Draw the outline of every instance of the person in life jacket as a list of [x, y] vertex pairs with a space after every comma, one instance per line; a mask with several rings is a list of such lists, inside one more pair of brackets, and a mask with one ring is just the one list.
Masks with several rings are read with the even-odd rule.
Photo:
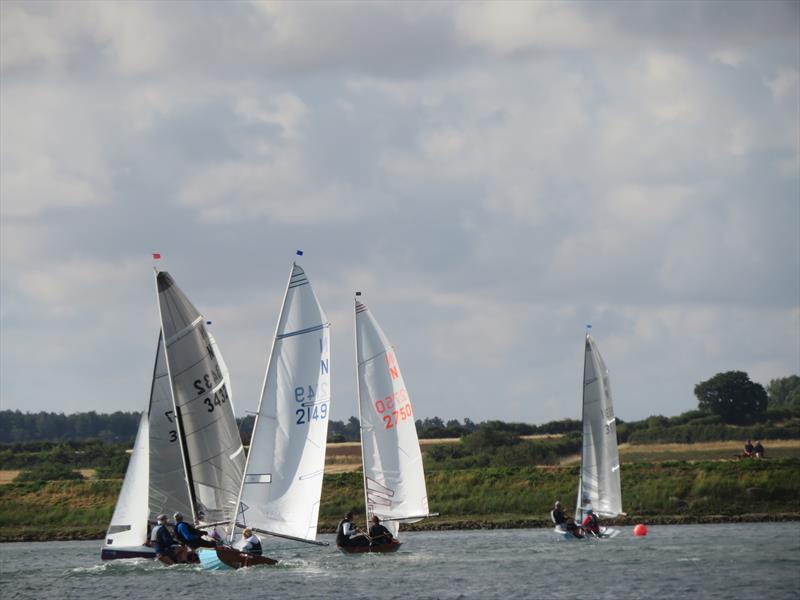
[[150, 540], [151, 544], [155, 549], [156, 558], [167, 565], [171, 565], [177, 562], [186, 562], [188, 553], [186, 548], [177, 544], [170, 532], [167, 526], [167, 515], [163, 514], [157, 517], [157, 525], [152, 529]]
[[208, 531], [200, 530], [184, 521], [183, 516], [180, 512], [175, 512], [174, 517], [176, 522], [175, 529], [175, 533], [178, 541], [188, 546], [194, 551], [199, 547], [216, 548], [215, 542], [203, 539], [202, 535], [208, 535]]
[[377, 545], [388, 544], [392, 542], [394, 538], [390, 531], [385, 526], [381, 525], [379, 517], [375, 515], [371, 520], [372, 525], [369, 530], [370, 545], [373, 546]]
[[571, 533], [576, 537], [583, 537], [583, 532], [566, 514], [563, 510], [560, 501], [556, 501], [553, 509], [550, 514], [551, 520], [556, 526], [558, 528], [567, 532]]
[[601, 537], [602, 535], [600, 528], [598, 519], [591, 508], [587, 512], [586, 516], [583, 521], [582, 525], [584, 530], [588, 532], [597, 537]]
[[242, 533], [242, 539], [240, 542], [240, 550], [245, 553], [257, 556], [261, 556], [263, 552], [261, 541], [259, 537], [249, 528], [245, 528]]
[[338, 525], [336, 532], [336, 542], [338, 547], [351, 546], [369, 546], [369, 540], [363, 532], [357, 530], [353, 523], [353, 513], [348, 511]]

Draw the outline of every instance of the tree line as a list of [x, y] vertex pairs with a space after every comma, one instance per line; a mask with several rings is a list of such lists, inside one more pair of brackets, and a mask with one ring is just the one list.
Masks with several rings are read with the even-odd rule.
[[[626, 422], [617, 418], [619, 442], [639, 443], [708, 441], [726, 439], [735, 439], [748, 434], [742, 428], [749, 428], [754, 438], [800, 437], [800, 376], [794, 375], [772, 380], [766, 388], [751, 381], [746, 373], [739, 371], [720, 373], [694, 386], [699, 408], [673, 417], [657, 415], [638, 421]], [[135, 437], [141, 413], [119, 411], [108, 414], [89, 412], [67, 415], [52, 412], [24, 413], [18, 411], [0, 410], [0, 443], [85, 441], [91, 440], [130, 445]], [[541, 424], [511, 423], [493, 420], [477, 423], [468, 418], [444, 420], [437, 417], [416, 420], [417, 433], [421, 439], [466, 437], [482, 429], [505, 432], [513, 436], [580, 433], [582, 425], [577, 419], [562, 419]], [[360, 441], [360, 422], [355, 416], [345, 421], [330, 420], [328, 430], [328, 442]], [[255, 418], [250, 415], [237, 419], [244, 444], [249, 443]]]

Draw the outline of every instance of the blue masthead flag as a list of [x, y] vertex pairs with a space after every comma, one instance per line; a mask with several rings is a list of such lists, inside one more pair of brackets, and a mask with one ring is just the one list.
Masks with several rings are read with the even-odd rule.
[[303, 251], [301, 250], [297, 250], [296, 253], [297, 256], [303, 256]]
[[212, 321], [208, 320], [207, 322], [206, 320], [206, 325], [212, 325]]
[[591, 324], [587, 324], [586, 327], [587, 329], [591, 329], [592, 327], [592, 325]]

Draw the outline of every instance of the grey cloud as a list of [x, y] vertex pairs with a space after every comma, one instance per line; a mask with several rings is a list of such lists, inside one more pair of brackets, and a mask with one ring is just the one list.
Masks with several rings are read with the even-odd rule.
[[[2, 70], [2, 222], [0, 226], [3, 407], [37, 410], [135, 410], [144, 406], [158, 321], [148, 255], [158, 250], [179, 284], [210, 319], [233, 374], [237, 411], [254, 410], [287, 270], [296, 248], [305, 249], [304, 265], [332, 321], [334, 418], [355, 413], [352, 367], [352, 291], [360, 288], [397, 349], [418, 415], [539, 421], [577, 415], [583, 326], [591, 322], [611, 373], [619, 415], [625, 419], [690, 409], [692, 385], [719, 370], [741, 367], [761, 379], [785, 375], [798, 365], [797, 344], [800, 264], [797, 85], [798, 60], [786, 24], [796, 9], [790, 5], [739, 3], [723, 16], [713, 4], [569, 4], [560, 25], [567, 31], [588, 19], [602, 23], [587, 52], [552, 42], [546, 52], [504, 54], [465, 37], [456, 17], [473, 4], [250, 4], [130, 3], [122, 13], [85, 2], [67, 18], [60, 4], [1, 4], [33, 19]], [[69, 181], [85, 182], [92, 194], [71, 201]], [[734, 45], [742, 59], [724, 62], [711, 55]], [[31, 169], [41, 155], [50, 157], [50, 170]], [[144, 39], [149, 51], [138, 58], [132, 52]], [[612, 32], [634, 51], [621, 52]], [[124, 35], [110, 33], [126, 20]]]

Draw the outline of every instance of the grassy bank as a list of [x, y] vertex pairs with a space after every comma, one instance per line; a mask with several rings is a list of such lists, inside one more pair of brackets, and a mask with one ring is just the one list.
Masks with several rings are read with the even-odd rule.
[[[800, 519], [800, 458], [788, 458], [762, 461], [675, 461], [627, 464], [622, 472], [623, 504], [629, 516], [618, 522], [683, 523]], [[442, 517], [425, 521], [410, 528], [444, 529], [486, 527], [532, 527], [548, 525], [547, 517], [553, 501], [558, 497], [568, 507], [574, 506], [578, 466], [520, 467], [430, 471], [427, 476], [430, 509], [441, 513]], [[121, 484], [118, 480], [7, 484], [0, 487], [0, 540], [45, 539], [94, 539], [103, 537]], [[359, 471], [325, 475], [319, 531], [331, 531], [342, 514], [350, 509], [363, 516], [363, 490]]]

